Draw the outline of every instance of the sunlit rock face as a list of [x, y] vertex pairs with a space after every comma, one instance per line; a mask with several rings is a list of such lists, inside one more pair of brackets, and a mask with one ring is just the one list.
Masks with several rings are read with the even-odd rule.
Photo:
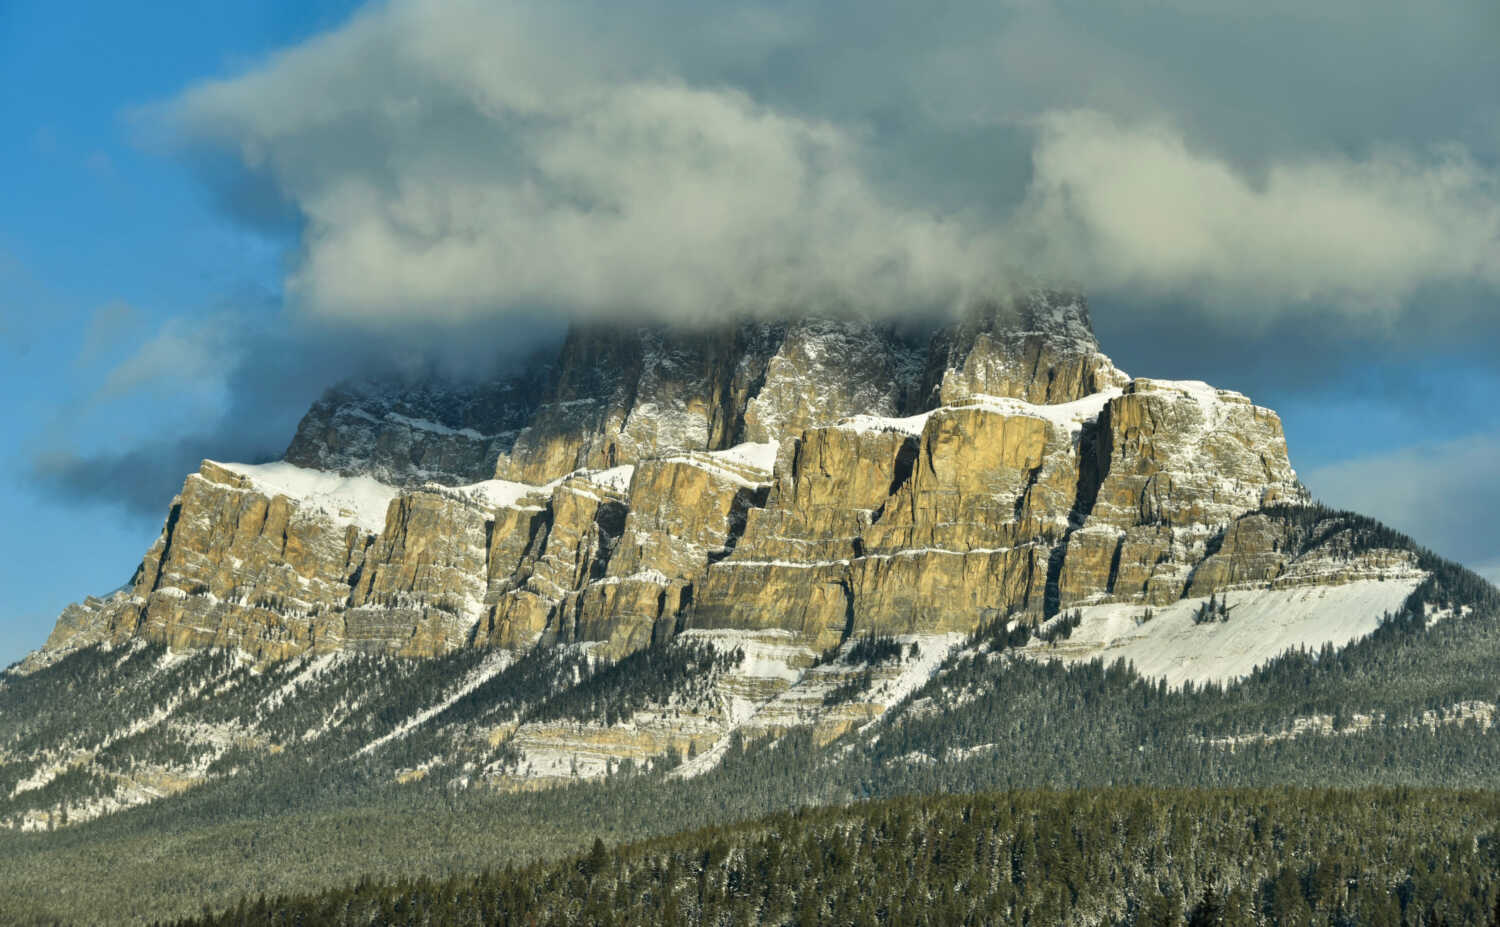
[[1005, 396], [1043, 405], [1070, 402], [1129, 381], [1099, 349], [1085, 301], [1075, 294], [1040, 290], [1023, 299], [981, 305], [953, 328], [939, 333], [931, 342], [927, 388], [930, 396], [943, 405], [976, 395]]
[[66, 610], [45, 650], [54, 654], [90, 641], [142, 637], [182, 647], [232, 645], [264, 661], [341, 649], [428, 656], [474, 645], [523, 651], [542, 644], [587, 642], [616, 657], [693, 630], [777, 632], [818, 650], [861, 633], [962, 634], [1002, 617], [1037, 622], [1074, 605], [1113, 602], [1161, 604], [1247, 584], [1353, 581], [1399, 565], [1369, 550], [1318, 565], [1295, 556], [1279, 522], [1240, 517], [1272, 505], [1304, 502], [1275, 413], [1202, 383], [1131, 379], [1099, 351], [1082, 298], [1046, 290], [978, 307], [955, 324], [929, 331], [852, 320], [745, 321], [705, 330], [587, 326], [572, 331], [559, 352], [512, 379], [467, 386], [364, 384], [333, 389], [309, 411], [282, 463], [253, 466], [207, 462], [184, 483], [158, 540], [125, 590]]

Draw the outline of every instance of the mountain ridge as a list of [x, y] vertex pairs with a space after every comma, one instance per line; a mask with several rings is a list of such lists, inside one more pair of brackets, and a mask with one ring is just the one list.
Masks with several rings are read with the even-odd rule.
[[[75, 653], [166, 645], [165, 673], [179, 654], [219, 648], [232, 655], [222, 678], [295, 676], [278, 701], [338, 678], [363, 655], [419, 658], [454, 668], [393, 728], [346, 706], [295, 736], [316, 740], [349, 725], [350, 755], [432, 749], [391, 772], [403, 781], [457, 764], [456, 782], [528, 789], [683, 761], [682, 776], [711, 770], [736, 737], [762, 740], [806, 728], [820, 745], [866, 727], [921, 688], [955, 656], [994, 646], [1019, 658], [1079, 663], [1125, 660], [1177, 687], [1240, 679], [1290, 648], [1343, 646], [1377, 631], [1385, 614], [1409, 612], [1437, 567], [1408, 540], [1343, 515], [1317, 515], [1291, 467], [1276, 413], [1201, 382], [1127, 378], [1097, 348], [1083, 299], [1043, 290], [924, 336], [850, 320], [740, 323], [716, 333], [632, 329], [574, 330], [556, 361], [532, 364], [517, 381], [473, 388], [450, 403], [441, 390], [337, 387], [310, 410], [282, 463], [246, 465], [205, 461], [174, 501], [162, 533], [126, 589], [67, 608], [45, 647], [11, 673], [37, 673]], [[185, 789], [232, 773], [235, 750], [287, 749], [289, 731], [170, 717], [175, 709], [134, 720], [189, 745], [190, 763], [151, 753], [151, 775]], [[57, 816], [26, 805], [84, 770], [123, 733], [17, 755], [10, 826], [32, 827]], [[73, 803], [73, 820], [154, 799], [162, 790], [130, 772]], [[640, 675], [665, 680], [642, 697], [627, 694]], [[461, 704], [469, 719], [437, 736]]]

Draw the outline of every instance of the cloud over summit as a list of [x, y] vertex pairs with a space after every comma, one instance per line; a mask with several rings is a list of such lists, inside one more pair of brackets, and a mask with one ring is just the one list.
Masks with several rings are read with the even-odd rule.
[[[601, 3], [395, 1], [230, 78], [201, 84], [141, 114], [183, 149], [230, 157], [239, 167], [236, 190], [259, 189], [290, 206], [301, 220], [300, 247], [285, 284], [295, 308], [325, 319], [383, 324], [416, 318], [456, 322], [537, 309], [574, 316], [703, 319], [741, 311], [824, 311], [846, 307], [887, 315], [948, 306], [1021, 275], [1226, 304], [1333, 306], [1356, 314], [1393, 313], [1422, 285], [1460, 281], [1500, 287], [1499, 139], [1475, 153], [1473, 126], [1494, 106], [1474, 97], [1472, 116], [1452, 119], [1437, 146], [1412, 144], [1388, 113], [1369, 119], [1358, 151], [1317, 129], [1321, 121], [1347, 135], [1374, 78], [1368, 52], [1400, 37], [1351, 29], [1349, 16], [1300, 17], [1292, 11], [1249, 20], [1231, 3], [1189, 12], [1169, 5], [955, 2], [920, 18], [898, 4], [642, 3], [627, 10]], [[1455, 1], [1415, 25], [1393, 14], [1392, 27], [1452, 33], [1463, 12]], [[1278, 47], [1288, 56], [1273, 73], [1232, 73]], [[1434, 61], [1411, 60], [1409, 82], [1433, 84]], [[1022, 140], [989, 156], [982, 140], [999, 131]], [[1289, 101], [1280, 84], [1301, 75], [1309, 90]], [[1331, 79], [1325, 55], [1343, 59], [1350, 73]], [[1200, 57], [1238, 31], [1220, 61]], [[1256, 121], [1279, 130], [1259, 137], [1245, 130]], [[1390, 94], [1392, 112], [1407, 112], [1403, 95]]]
[[380, 320], [415, 313], [453, 320], [523, 307], [548, 307], [583, 316], [653, 315], [685, 320], [739, 311], [835, 308], [845, 303], [887, 312], [955, 298], [965, 285], [984, 278], [995, 249], [971, 224], [891, 202], [862, 172], [858, 140], [844, 126], [764, 106], [733, 86], [692, 87], [671, 72], [615, 64], [616, 49], [597, 54], [587, 35], [561, 29], [522, 5], [495, 9], [459, 4], [402, 3], [373, 12], [238, 79], [198, 86], [167, 107], [164, 114], [186, 141], [238, 151], [246, 170], [266, 177], [297, 207], [305, 222], [300, 260], [286, 283], [294, 302], [319, 315]]

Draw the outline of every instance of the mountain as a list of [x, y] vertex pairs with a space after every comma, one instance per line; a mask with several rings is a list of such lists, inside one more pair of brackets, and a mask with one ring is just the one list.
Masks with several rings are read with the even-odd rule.
[[[1290, 466], [1278, 417], [1238, 394], [1197, 383], [1128, 378], [1099, 351], [1082, 298], [1046, 291], [979, 307], [953, 327], [923, 333], [857, 321], [746, 322], [708, 331], [606, 327], [575, 329], [553, 363], [534, 363], [515, 378], [474, 385], [363, 383], [334, 388], [304, 418], [282, 462], [254, 466], [205, 461], [174, 500], [161, 534], [124, 590], [68, 609], [25, 673], [88, 644], [231, 648], [258, 671], [296, 657], [324, 667], [357, 653], [429, 658], [477, 647], [486, 653], [464, 684], [477, 688], [525, 653], [562, 647], [591, 666], [677, 641], [745, 655], [718, 675], [693, 724], [657, 719], [581, 752], [574, 736], [529, 723], [501, 736], [520, 757], [500, 778], [599, 775], [621, 761], [648, 762], [670, 748], [711, 750], [738, 728], [777, 730], [809, 721], [833, 734], [899, 700], [967, 636], [1002, 622], [1070, 638], [1049, 656], [1124, 658], [1173, 682], [1235, 678], [1290, 647], [1348, 643], [1400, 607], [1428, 574], [1409, 545], [1335, 521], [1312, 529], [1282, 512], [1310, 501]], [[927, 654], [855, 707], [823, 706], [824, 690], [842, 682], [823, 655], [852, 641], [890, 637]], [[1215, 621], [1193, 621], [1211, 599]]]
[[[1317, 507], [1297, 480], [1276, 413], [1203, 383], [1129, 378], [1100, 351], [1081, 296], [1039, 291], [980, 305], [950, 327], [894, 326], [847, 319], [739, 322], [712, 329], [586, 326], [514, 377], [477, 384], [373, 382], [336, 386], [307, 413], [282, 462], [252, 465], [205, 461], [172, 502], [162, 533], [124, 589], [65, 609], [46, 645], [0, 677], [0, 823], [0, 859], [44, 896], [67, 879], [70, 917], [151, 917], [198, 908], [188, 887], [211, 881], [221, 904], [248, 890], [300, 891], [365, 872], [410, 873], [437, 860], [461, 873], [502, 852], [518, 859], [557, 856], [603, 833], [622, 840], [793, 808], [905, 793], [1089, 785], [1496, 785], [1494, 660], [1500, 660], [1500, 592], [1367, 517]], [[149, 890], [115, 863], [143, 853], [156, 860]], [[57, 907], [0, 908], [0, 916], [50, 918]], [[441, 840], [418, 822], [446, 821]]]

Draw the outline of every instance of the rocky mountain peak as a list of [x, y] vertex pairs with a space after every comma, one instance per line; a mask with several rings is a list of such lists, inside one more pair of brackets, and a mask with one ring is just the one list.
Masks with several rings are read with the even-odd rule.
[[934, 407], [976, 395], [1008, 396], [1040, 404], [1070, 402], [1103, 390], [1124, 385], [1130, 379], [1100, 351], [1084, 296], [1063, 291], [1037, 290], [1016, 296], [977, 303], [957, 324], [934, 335], [929, 364], [928, 400]]
[[535, 411], [541, 393], [552, 374], [550, 359], [536, 358], [513, 375], [477, 383], [453, 382], [440, 378], [417, 380], [389, 377], [354, 380], [331, 387], [304, 415], [282, 459], [301, 467], [353, 475], [367, 475], [396, 486], [418, 486], [430, 482], [453, 485], [467, 483], [492, 474], [501, 455], [507, 453]]
[[1040, 622], [1070, 605], [1115, 599], [1165, 605], [1197, 587], [1219, 532], [1241, 515], [1264, 506], [1307, 500], [1289, 464], [1278, 418], [1242, 396], [1203, 384], [1129, 379], [1100, 353], [1081, 297], [1041, 290], [977, 306], [954, 325], [913, 329], [859, 320], [744, 321], [708, 329], [596, 325], [574, 327], [554, 359], [510, 380], [463, 387], [366, 385], [330, 391], [305, 418], [285, 463], [252, 467], [207, 462], [188, 482], [128, 593], [65, 617], [74, 638], [144, 636], [181, 646], [226, 643], [271, 660], [313, 648], [433, 654], [474, 643], [521, 650], [548, 643], [592, 641], [618, 656], [689, 629], [776, 628], [821, 649], [857, 632], [964, 633], [1002, 613]]
[[305, 416], [284, 459], [300, 466], [370, 476], [398, 485], [463, 484], [493, 477], [540, 484], [582, 467], [605, 468], [675, 451], [721, 450], [745, 442], [785, 441], [807, 428], [857, 414], [904, 417], [973, 395], [1007, 396], [1038, 403], [1068, 402], [1128, 380], [1098, 349], [1083, 297], [1058, 291], [1038, 290], [1017, 296], [977, 302], [954, 323], [923, 320], [903, 325], [854, 319], [739, 320], [705, 328], [589, 323], [573, 326], [554, 358], [533, 363], [514, 376], [476, 384], [369, 382], [333, 387]]
[[1073, 291], [1046, 289], [1035, 289], [1023, 293], [977, 301], [965, 314], [956, 328], [960, 335], [969, 337], [982, 332], [1011, 343], [1039, 340], [1048, 342], [1057, 350], [1068, 350], [1079, 353], [1095, 352], [1099, 349], [1085, 295]]

